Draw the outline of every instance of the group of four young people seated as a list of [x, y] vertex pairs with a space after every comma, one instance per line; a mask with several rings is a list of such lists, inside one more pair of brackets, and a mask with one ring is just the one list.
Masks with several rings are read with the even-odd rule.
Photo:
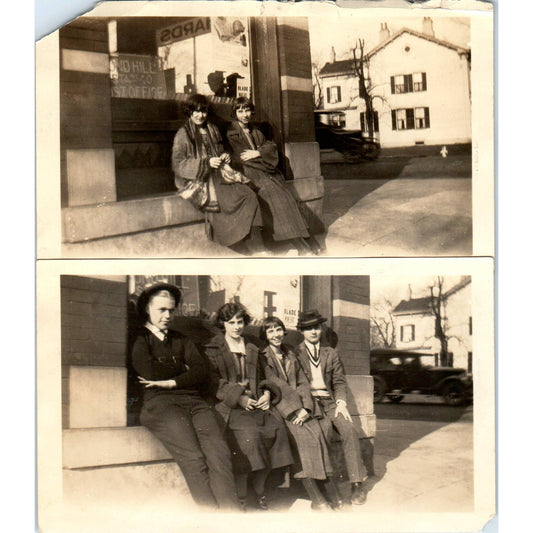
[[[315, 510], [340, 509], [346, 504], [362, 505], [367, 497], [362, 483], [366, 477], [357, 432], [352, 421], [353, 401], [337, 351], [322, 342], [322, 326], [326, 319], [316, 310], [301, 312], [297, 326], [303, 336], [303, 342], [293, 349], [284, 343], [286, 328], [279, 318], [271, 316], [263, 320], [259, 335], [266, 345], [262, 349], [242, 335], [251, 318], [241, 303], [225, 303], [216, 313], [216, 323], [220, 332], [200, 349], [187, 337], [170, 328], [172, 317], [181, 297], [180, 289], [170, 284], [157, 283], [146, 288], [138, 298], [137, 309], [144, 326], [133, 346], [132, 363], [145, 390], [140, 420], [164, 445], [180, 467], [194, 501], [200, 506], [231, 511], [243, 511], [252, 502], [256, 508], [268, 510], [268, 503], [265, 494], [265, 484], [272, 469], [290, 468], [294, 478], [301, 480]], [[330, 453], [334, 430], [339, 435], [350, 486], [348, 502], [343, 501], [336, 479], [337, 468]]]

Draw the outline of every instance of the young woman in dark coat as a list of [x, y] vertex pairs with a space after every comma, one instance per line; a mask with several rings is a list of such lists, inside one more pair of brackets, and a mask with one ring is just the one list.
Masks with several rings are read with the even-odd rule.
[[208, 120], [208, 102], [204, 95], [194, 95], [184, 104], [184, 112], [190, 119], [179, 129], [174, 139], [172, 151], [172, 165], [178, 190], [183, 189], [190, 180], [208, 181], [210, 206], [216, 206], [217, 211], [210, 211], [208, 215], [213, 234], [213, 240], [224, 246], [244, 248], [248, 253], [262, 255], [265, 251], [261, 235], [262, 218], [256, 194], [249, 186], [241, 183], [225, 183], [220, 173], [221, 166], [231, 161], [230, 155], [224, 150], [220, 133], [217, 127]]
[[227, 303], [217, 311], [217, 324], [223, 332], [206, 346], [206, 352], [212, 366], [213, 377], [212, 381], [218, 402], [215, 407], [222, 417], [225, 427], [225, 436], [231, 450], [238, 497], [244, 510], [246, 505], [248, 480], [251, 482], [258, 507], [263, 510], [267, 510], [268, 506], [265, 495], [265, 486], [267, 478], [272, 469], [284, 467], [294, 463], [283, 419], [270, 407], [279, 400], [279, 388], [265, 377], [266, 360], [255, 344], [247, 341], [242, 335], [244, 328], [250, 321], [250, 317], [244, 307], [237, 303]]
[[[342, 498], [333, 479], [333, 468], [330, 460], [326, 438], [331, 430], [331, 424], [327, 418], [314, 415], [314, 403], [311, 395], [309, 382], [301, 369], [299, 361], [293, 351], [283, 342], [286, 332], [285, 324], [278, 317], [267, 317], [263, 322], [260, 332], [261, 339], [267, 341], [268, 345], [263, 352], [267, 360], [266, 377], [280, 387], [280, 400], [275, 407], [285, 421], [295, 453], [295, 463], [292, 468], [295, 479], [300, 479], [311, 500], [311, 509], [320, 511], [329, 510], [331, 505], [335, 510], [343, 507]], [[324, 490], [329, 493], [330, 503], [325, 499]]]
[[138, 298], [137, 307], [138, 313], [144, 324], [144, 330], [133, 343], [132, 364], [138, 375], [139, 382], [144, 385], [144, 399], [140, 420], [164, 445], [180, 468], [194, 500], [197, 504], [211, 509], [240, 510], [231, 464], [230, 452], [219, 428], [215, 414], [206, 399], [209, 389], [209, 368], [207, 362], [190, 339], [169, 328], [172, 315], [180, 299], [180, 290], [168, 283], [157, 283], [144, 290]]
[[265, 226], [271, 233], [274, 241], [291, 241], [301, 254], [310, 253], [319, 254], [322, 250], [317, 241], [310, 235], [308, 226], [301, 212], [297, 201], [284, 185], [285, 178], [278, 168], [278, 149], [275, 143], [266, 139], [264, 135], [251, 120], [254, 110], [254, 105], [248, 98], [238, 97], [233, 105], [232, 114], [235, 118], [227, 132], [228, 141], [232, 149], [235, 167], [243, 172], [251, 181], [259, 198]]

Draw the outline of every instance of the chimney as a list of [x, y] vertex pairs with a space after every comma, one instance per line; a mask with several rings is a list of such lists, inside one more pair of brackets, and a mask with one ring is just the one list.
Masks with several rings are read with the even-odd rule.
[[390, 29], [389, 31], [386, 21], [385, 23], [381, 23], [379, 37], [379, 41], [380, 43], [386, 41], [390, 36]]
[[330, 56], [330, 63], [335, 63], [336, 59], [336, 55], [334, 47], [332, 45]]
[[427, 35], [432, 37], [436, 37], [435, 36], [432, 19], [429, 17], [425, 17], [423, 18], [422, 27], [422, 32]]
[[408, 284], [407, 299], [407, 301], [411, 301], [412, 299], [412, 291], [411, 284]]

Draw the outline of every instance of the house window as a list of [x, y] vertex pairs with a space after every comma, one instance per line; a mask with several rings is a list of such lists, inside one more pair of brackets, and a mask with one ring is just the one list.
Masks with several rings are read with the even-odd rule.
[[430, 127], [429, 112], [429, 108], [425, 107], [419, 108], [412, 108], [392, 110], [392, 130], [418, 129], [426, 129]]
[[404, 109], [398, 109], [400, 110], [396, 110], [396, 128], [392, 128], [394, 129], [403, 130], [407, 129], [407, 119], [406, 110]]
[[427, 90], [426, 74], [425, 72], [421, 72], [419, 73], [415, 73], [411, 76], [413, 76], [413, 90], [414, 92], [418, 92]]
[[341, 90], [340, 86], [335, 86], [333, 87], [328, 87], [327, 90], [327, 102], [332, 104], [341, 102]]
[[406, 343], [415, 341], [415, 326], [413, 325], [405, 325], [400, 327], [400, 333], [401, 341]]
[[[369, 130], [368, 125], [366, 118], [366, 113], [361, 111], [360, 115], [360, 119], [361, 131], [366, 132], [370, 131]], [[373, 111], [374, 132], [379, 132], [379, 120], [377, 111]]]
[[390, 80], [391, 86], [391, 94], [401, 94], [406, 93], [413, 92], [413, 74], [402, 74], [400, 75], [391, 76]]
[[429, 108], [419, 107], [421, 108], [415, 108], [415, 129], [424, 129], [429, 127]]
[[405, 78], [402, 74], [398, 76], [394, 76], [393, 94], [398, 94], [405, 93], [406, 91]]

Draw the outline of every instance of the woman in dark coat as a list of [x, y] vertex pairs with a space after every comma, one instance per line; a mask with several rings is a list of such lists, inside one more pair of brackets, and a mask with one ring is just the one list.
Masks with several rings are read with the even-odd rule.
[[132, 364], [138, 374], [140, 383], [144, 385], [144, 400], [140, 420], [163, 444], [180, 467], [195, 502], [199, 505], [214, 509], [239, 510], [235, 484], [232, 472], [230, 452], [220, 431], [214, 411], [206, 400], [209, 390], [209, 365], [190, 339], [169, 328], [173, 312], [180, 300], [179, 288], [166, 283], [157, 283], [143, 290], [138, 300], [137, 309], [140, 317], [144, 322], [143, 331], [134, 342], [132, 354]]
[[287, 331], [284, 324], [278, 317], [267, 317], [263, 322], [260, 334], [261, 338], [267, 341], [268, 345], [263, 352], [267, 360], [266, 377], [280, 388], [281, 397], [275, 408], [284, 419], [289, 432], [293, 449], [296, 449], [293, 471], [295, 479], [300, 479], [311, 500], [312, 510], [326, 510], [331, 509], [323, 493], [324, 488], [329, 494], [331, 507], [337, 509], [343, 506], [342, 499], [333, 478], [333, 469], [330, 459], [325, 435], [329, 433], [332, 425], [327, 418], [314, 416], [314, 403], [311, 395], [309, 383], [301, 369], [297, 356], [282, 342]]
[[294, 463], [287, 434], [284, 423], [279, 414], [271, 409], [271, 405], [277, 402], [279, 395], [279, 389], [264, 377], [266, 361], [254, 344], [246, 341], [242, 335], [243, 329], [250, 321], [250, 317], [242, 304], [228, 303], [220, 308], [217, 314], [217, 324], [224, 332], [205, 347], [212, 367], [213, 379], [218, 402], [215, 407], [224, 420], [226, 437], [233, 457], [233, 467], [237, 488], [237, 494], [244, 509], [246, 504], [248, 478], [253, 486], [258, 507], [264, 510], [268, 508], [264, 492], [267, 478], [271, 470], [287, 466]]
[[209, 211], [208, 216], [212, 229], [213, 240], [224, 246], [235, 247], [240, 244], [251, 254], [264, 254], [264, 247], [261, 235], [262, 218], [256, 194], [249, 186], [241, 183], [225, 183], [220, 173], [221, 166], [230, 162], [231, 158], [224, 150], [220, 133], [217, 127], [207, 120], [208, 110], [208, 100], [202, 95], [194, 95], [185, 103], [184, 112], [190, 118], [177, 133], [174, 140], [172, 152], [172, 163], [177, 189], [183, 189], [191, 180], [207, 181], [209, 188]]
[[254, 105], [248, 98], [238, 97], [233, 105], [232, 114], [236, 119], [231, 125], [227, 133], [227, 138], [232, 150], [236, 168], [242, 171], [251, 182], [259, 197], [265, 225], [271, 233], [274, 241], [291, 241], [302, 255], [310, 252], [318, 254], [322, 251], [317, 241], [310, 235], [308, 226], [301, 212], [297, 201], [284, 185], [284, 178], [278, 167], [278, 150], [275, 143], [266, 139], [262, 132], [250, 121], [254, 111]]

